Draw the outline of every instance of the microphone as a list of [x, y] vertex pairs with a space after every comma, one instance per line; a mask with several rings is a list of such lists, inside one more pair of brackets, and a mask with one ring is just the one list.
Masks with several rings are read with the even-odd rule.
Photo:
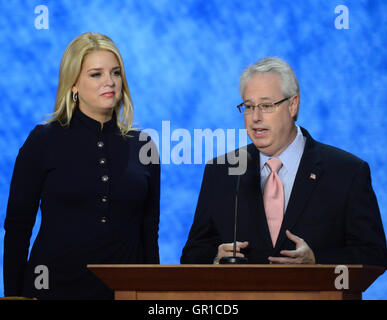
[[238, 206], [238, 197], [240, 186], [240, 179], [242, 175], [246, 172], [248, 166], [252, 160], [251, 156], [246, 147], [236, 150], [236, 156], [240, 158], [238, 159], [243, 161], [239, 163], [239, 169], [242, 169], [240, 173], [238, 174], [235, 193], [235, 197], [234, 220], [234, 229], [233, 252], [233, 256], [229, 257], [223, 257], [219, 260], [219, 264], [246, 264], [249, 260], [245, 257], [236, 257], [237, 228]]

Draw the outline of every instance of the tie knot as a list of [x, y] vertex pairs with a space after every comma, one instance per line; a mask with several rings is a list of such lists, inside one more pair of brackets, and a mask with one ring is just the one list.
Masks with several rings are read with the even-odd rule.
[[279, 169], [282, 167], [282, 163], [280, 159], [278, 158], [272, 158], [268, 160], [267, 159], [266, 163], [269, 167], [272, 172], [274, 172], [278, 173]]

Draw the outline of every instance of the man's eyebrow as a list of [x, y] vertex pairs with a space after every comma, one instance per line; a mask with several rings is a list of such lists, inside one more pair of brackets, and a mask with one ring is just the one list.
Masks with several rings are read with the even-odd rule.
[[[268, 97], [261, 97], [258, 99], [263, 100], [272, 100], [272, 98]], [[244, 101], [244, 103], [248, 102], [252, 102], [252, 101], [248, 99]]]

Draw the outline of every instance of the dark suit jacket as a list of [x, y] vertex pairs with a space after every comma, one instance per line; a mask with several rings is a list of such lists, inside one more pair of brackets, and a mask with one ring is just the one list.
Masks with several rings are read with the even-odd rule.
[[[259, 169], [259, 152], [253, 144], [248, 145], [247, 149], [253, 159], [242, 177], [238, 201], [239, 205], [237, 241], [249, 241], [249, 246], [244, 252], [250, 263], [266, 264], [269, 256], [280, 256], [279, 251], [286, 249], [295, 250], [295, 244], [287, 238], [285, 233], [287, 229], [296, 235], [304, 239], [314, 252], [317, 264], [362, 264], [387, 266], [386, 241], [376, 197], [371, 185], [370, 171], [368, 164], [351, 154], [341, 150], [315, 141], [306, 130], [302, 128], [306, 143], [277, 242], [274, 248], [272, 244], [264, 210]], [[205, 170], [193, 224], [190, 231], [188, 240], [183, 250], [181, 263], [213, 263], [219, 244], [233, 242], [235, 191], [237, 176], [228, 175], [229, 164], [218, 164], [207, 164]], [[311, 178], [312, 173], [316, 175], [316, 179]]]

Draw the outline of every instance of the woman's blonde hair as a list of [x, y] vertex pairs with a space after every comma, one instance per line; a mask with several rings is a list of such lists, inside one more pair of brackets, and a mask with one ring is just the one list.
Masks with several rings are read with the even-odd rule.
[[71, 42], [66, 49], [62, 57], [59, 74], [59, 80], [54, 111], [47, 123], [58, 121], [64, 126], [69, 126], [76, 104], [73, 100], [72, 89], [77, 80], [82, 68], [82, 64], [87, 54], [97, 50], [104, 50], [112, 52], [116, 57], [120, 65], [122, 82], [122, 94], [119, 103], [114, 107], [117, 117], [117, 123], [122, 135], [126, 135], [132, 129], [133, 121], [133, 106], [128, 85], [126, 79], [124, 67], [121, 55], [118, 49], [112, 40], [108, 36], [98, 33], [89, 32], [80, 35]]

